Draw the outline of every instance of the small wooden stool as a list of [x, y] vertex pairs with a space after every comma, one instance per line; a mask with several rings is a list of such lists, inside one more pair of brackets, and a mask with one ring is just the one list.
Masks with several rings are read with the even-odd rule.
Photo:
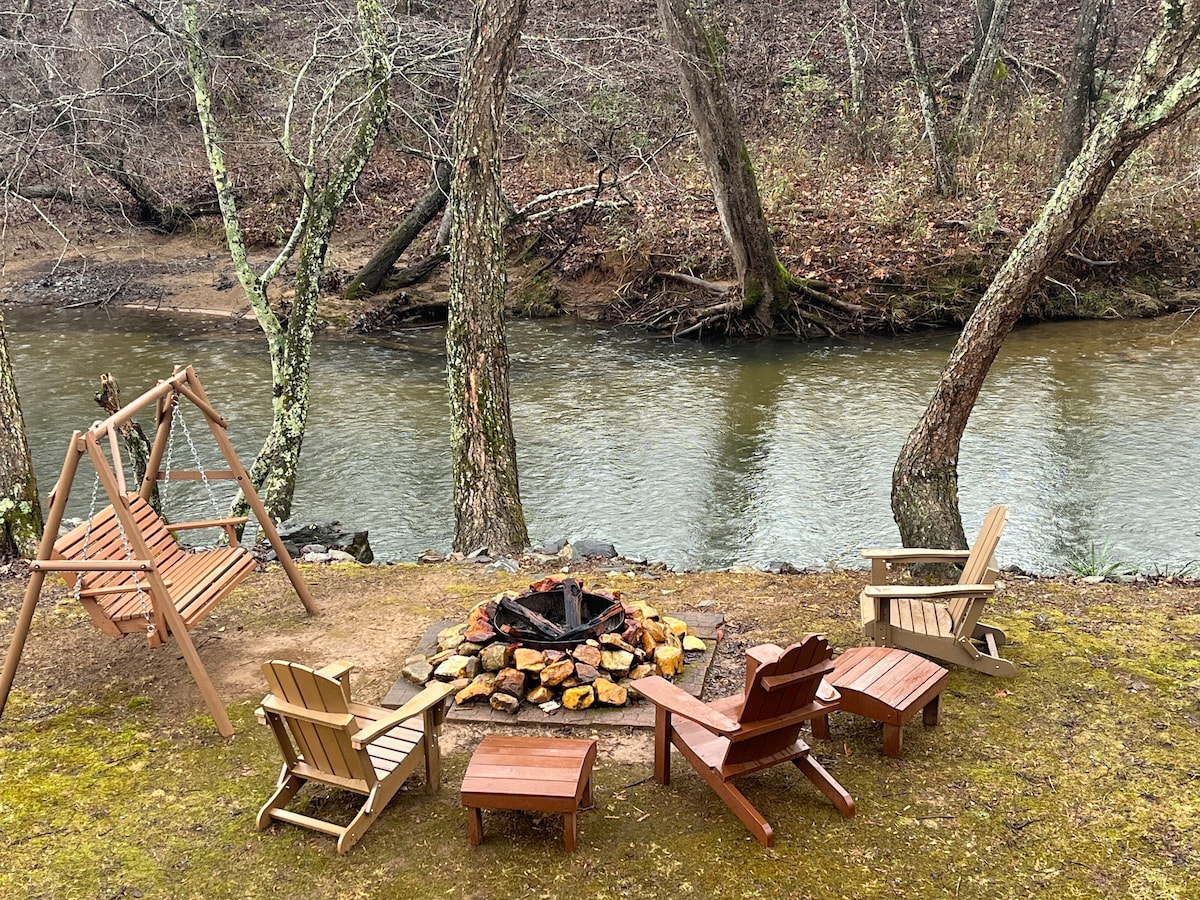
[[557, 813], [564, 814], [565, 843], [567, 851], [575, 851], [577, 835], [577, 812], [581, 805], [591, 806], [591, 774], [597, 750], [597, 741], [517, 736], [487, 735], [475, 750], [466, 771], [461, 790], [462, 803], [468, 810], [468, 827], [471, 845], [478, 846], [483, 840], [482, 808]]
[[[842, 695], [839, 709], [882, 722], [884, 726], [884, 754], [898, 759], [901, 755], [903, 726], [921, 709], [925, 726], [936, 726], [939, 720], [940, 694], [948, 678], [948, 670], [916, 654], [894, 648], [860, 647], [847, 650], [834, 660], [834, 670], [827, 678]], [[814, 737], [829, 739], [828, 715], [812, 720]]]

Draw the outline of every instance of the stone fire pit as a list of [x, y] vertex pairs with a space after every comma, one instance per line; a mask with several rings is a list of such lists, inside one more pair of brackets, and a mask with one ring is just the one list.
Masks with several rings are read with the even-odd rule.
[[415, 687], [436, 679], [456, 685], [455, 708], [464, 709], [481, 707], [515, 716], [521, 708], [538, 707], [542, 713], [598, 707], [625, 707], [629, 702], [628, 682], [654, 674], [675, 680], [685, 673], [685, 658], [709, 654], [713, 648], [702, 637], [688, 633], [688, 624], [683, 619], [663, 614], [643, 602], [623, 603], [618, 592], [587, 589], [568, 575], [554, 575], [532, 584], [526, 592], [506, 592], [473, 608], [466, 621], [439, 628], [425, 647], [406, 661], [402, 676]]

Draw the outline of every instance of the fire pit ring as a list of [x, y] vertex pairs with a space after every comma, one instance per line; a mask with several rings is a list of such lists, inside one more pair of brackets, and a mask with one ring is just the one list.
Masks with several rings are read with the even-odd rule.
[[548, 589], [526, 592], [516, 597], [505, 597], [497, 601], [490, 618], [498, 640], [507, 640], [534, 649], [568, 650], [588, 640], [610, 633], [623, 633], [626, 621], [623, 603], [611, 596], [584, 591], [574, 579], [566, 579]]

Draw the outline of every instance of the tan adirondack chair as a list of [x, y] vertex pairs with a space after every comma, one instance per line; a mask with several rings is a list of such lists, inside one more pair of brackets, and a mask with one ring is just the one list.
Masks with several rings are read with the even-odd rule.
[[[1003, 631], [979, 621], [988, 598], [994, 595], [998, 569], [994, 555], [1007, 520], [1007, 507], [995, 506], [987, 513], [978, 537], [970, 550], [942, 550], [923, 548], [887, 549], [864, 549], [861, 554], [872, 562], [871, 583], [860, 594], [860, 612], [864, 634], [874, 645], [906, 649], [995, 676], [1014, 677], [1017, 671], [1012, 662], [999, 657], [999, 649], [1007, 640]], [[920, 563], [964, 563], [957, 585], [888, 585], [888, 567]]]
[[[285, 760], [276, 790], [259, 812], [256, 825], [261, 832], [275, 819], [336, 836], [338, 854], [347, 852], [366, 831], [417, 767], [424, 764], [427, 789], [433, 791], [441, 784], [439, 738], [445, 699], [454, 689], [448, 684], [431, 685], [395, 711], [351, 701], [348, 676], [353, 666], [341, 661], [317, 671], [299, 664], [276, 660], [264, 664], [263, 671], [271, 689], [257, 712], [260, 723], [270, 725]], [[283, 808], [309, 780], [366, 795], [363, 805], [346, 827]]]
[[732, 779], [791, 760], [846, 818], [854, 815], [854, 800], [811, 755], [809, 746], [798, 737], [803, 723], [837, 709], [839, 694], [822, 679], [832, 668], [832, 649], [825, 638], [811, 633], [801, 642], [783, 649], [769, 643], [748, 649], [745, 691], [706, 704], [657, 675], [635, 681], [630, 686], [656, 706], [654, 778], [664, 785], [670, 782], [670, 745], [674, 745], [746, 827], [764, 846], [774, 846], [773, 829], [739, 789], [732, 784]]

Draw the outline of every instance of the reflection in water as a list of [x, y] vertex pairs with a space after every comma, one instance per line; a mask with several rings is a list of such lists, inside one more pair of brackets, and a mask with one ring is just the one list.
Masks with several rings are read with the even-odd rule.
[[[612, 541], [621, 552], [699, 568], [780, 560], [798, 565], [857, 564], [859, 547], [893, 545], [899, 539], [889, 508], [890, 476], [900, 445], [922, 410], [954, 339], [950, 334], [801, 346], [774, 344], [722, 348], [677, 344], [561, 323], [516, 322], [511, 326], [512, 392], [523, 502], [534, 541], [591, 536]], [[1147, 568], [1180, 566], [1200, 557], [1200, 433], [1194, 404], [1200, 384], [1200, 323], [1172, 320], [1048, 324], [1014, 333], [996, 363], [964, 437], [960, 465], [960, 497], [966, 531], [972, 535], [989, 505], [1003, 502], [1012, 508], [1001, 561], [1037, 570], [1060, 570], [1090, 543], [1110, 544], [1113, 556]], [[442, 332], [432, 329], [397, 335], [385, 345], [340, 341], [321, 342], [314, 350], [312, 408], [296, 499], [296, 516], [368, 528], [378, 557], [409, 560], [426, 547], [445, 552], [452, 541], [453, 510]], [[129, 400], [180, 363], [193, 362], [248, 465], [269, 427], [268, 364], [262, 338], [219, 321], [184, 322], [123, 312], [113, 321], [93, 310], [8, 309], [5, 313], [42, 494], [58, 472], [70, 433], [98, 418], [92, 399], [101, 371], [116, 373]], [[84, 514], [91, 487], [75, 485], [72, 514]], [[209, 441], [197, 441], [206, 463], [215, 466], [219, 455]]]

